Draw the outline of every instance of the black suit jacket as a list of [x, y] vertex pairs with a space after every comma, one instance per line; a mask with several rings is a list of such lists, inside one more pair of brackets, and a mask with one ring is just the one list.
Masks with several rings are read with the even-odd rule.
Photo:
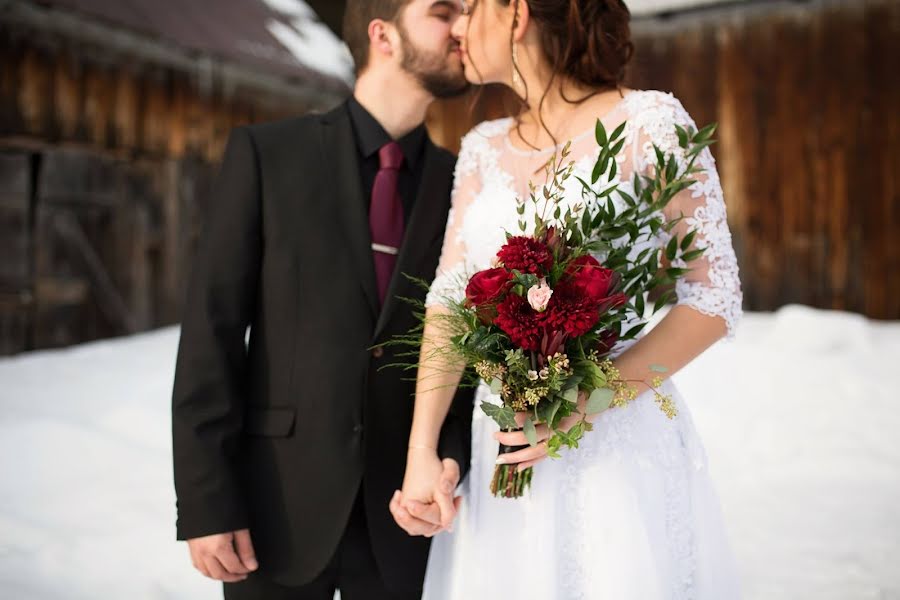
[[[313, 579], [329, 562], [340, 540], [361, 481], [371, 541], [378, 566], [389, 587], [410, 590], [421, 586], [430, 540], [406, 535], [394, 522], [387, 507], [392, 494], [402, 484], [414, 399], [413, 373], [379, 367], [396, 360], [393, 350], [371, 351], [371, 347], [416, 325], [411, 308], [395, 296], [423, 298], [424, 293], [399, 273], [430, 280], [435, 273], [448, 212], [454, 156], [426, 141], [422, 177], [385, 305], [379, 312], [366, 210], [349, 116], [344, 105], [327, 114], [236, 128], [230, 135], [191, 277], [183, 319], [173, 394], [173, 436], [178, 540], [250, 527], [262, 574], [284, 585], [300, 585]], [[469, 464], [472, 393], [458, 392], [442, 433], [440, 453], [457, 459], [465, 473]]]

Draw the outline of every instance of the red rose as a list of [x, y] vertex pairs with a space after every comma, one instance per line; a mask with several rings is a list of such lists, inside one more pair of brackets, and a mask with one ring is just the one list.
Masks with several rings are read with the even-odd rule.
[[538, 350], [544, 333], [543, 324], [543, 313], [536, 313], [524, 298], [516, 294], [509, 294], [502, 302], [497, 305], [497, 316], [493, 322], [509, 336], [513, 343], [526, 350]]
[[538, 275], [545, 274], [552, 266], [553, 258], [547, 246], [532, 238], [524, 236], [516, 236], [508, 239], [497, 255], [507, 269]]
[[492, 268], [475, 273], [470, 279], [466, 288], [466, 298], [469, 304], [475, 306], [480, 306], [497, 300], [507, 288], [511, 280], [511, 274], [506, 269], [500, 268]]
[[601, 266], [598, 261], [589, 255], [585, 255], [576, 259], [569, 264], [566, 270], [568, 277], [568, 283], [584, 297], [598, 304], [604, 301], [608, 296], [610, 291], [617, 285], [619, 278], [618, 274], [614, 271]]

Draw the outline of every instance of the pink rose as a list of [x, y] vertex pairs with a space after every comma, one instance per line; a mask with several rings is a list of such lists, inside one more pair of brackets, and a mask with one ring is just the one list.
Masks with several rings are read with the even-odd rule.
[[546, 309], [553, 292], [553, 291], [547, 284], [545, 279], [542, 279], [538, 285], [534, 285], [527, 291], [527, 298], [530, 305], [536, 312], [542, 312]]

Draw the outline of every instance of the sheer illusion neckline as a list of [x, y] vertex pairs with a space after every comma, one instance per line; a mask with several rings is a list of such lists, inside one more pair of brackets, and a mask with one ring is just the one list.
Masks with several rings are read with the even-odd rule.
[[[514, 117], [509, 117], [509, 127], [504, 135], [504, 143], [507, 149], [513, 153], [522, 156], [533, 156], [562, 150], [566, 143], [570, 143], [574, 145], [589, 136], [594, 135], [595, 131], [595, 125], [571, 139], [560, 143], [556, 145], [539, 149], [525, 149], [516, 147], [511, 140], [511, 134], [516, 122]], [[619, 110], [629, 98], [640, 90], [631, 89], [627, 92], [607, 111], [599, 118], [603, 122]]]

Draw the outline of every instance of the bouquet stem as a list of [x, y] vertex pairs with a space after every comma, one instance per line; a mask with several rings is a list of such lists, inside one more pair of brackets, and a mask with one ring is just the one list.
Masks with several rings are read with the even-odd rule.
[[[496, 465], [490, 488], [491, 492], [495, 497], [514, 498], [522, 497], [531, 484], [533, 471], [531, 467], [524, 469], [519, 469], [517, 464], [503, 464]], [[529, 446], [508, 446], [500, 444], [498, 455], [507, 454]]]

